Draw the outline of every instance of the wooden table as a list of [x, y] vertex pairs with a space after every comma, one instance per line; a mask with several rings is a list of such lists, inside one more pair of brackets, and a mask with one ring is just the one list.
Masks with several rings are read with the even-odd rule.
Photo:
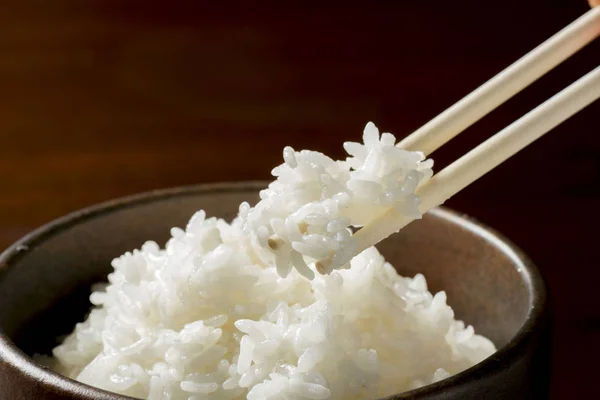
[[[96, 0], [9, 1], [0, 8], [0, 247], [4, 247], [30, 230], [54, 218], [93, 203], [154, 188], [221, 180], [268, 179], [271, 168], [280, 162], [283, 145], [321, 150], [339, 158], [344, 140], [359, 140], [364, 124], [370, 120], [401, 137], [409, 133], [587, 10], [584, 0], [529, 1], [509, 0], [490, 4], [480, 1], [426, 2], [389, 1], [328, 3], [315, 6], [282, 2], [220, 6], [200, 1]], [[600, 399], [597, 364], [600, 357], [600, 303], [597, 296], [600, 266], [597, 260], [600, 188], [600, 106], [597, 102], [448, 202], [450, 206], [470, 214], [505, 233], [532, 257], [547, 279], [554, 299], [556, 338], [554, 360], [553, 399]], [[590, 46], [435, 154], [438, 169], [599, 64], [600, 43]]]

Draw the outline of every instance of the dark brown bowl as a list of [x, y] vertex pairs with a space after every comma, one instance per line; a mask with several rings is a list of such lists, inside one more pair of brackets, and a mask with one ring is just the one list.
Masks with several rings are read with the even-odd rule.
[[[0, 399], [129, 399], [122, 396], [97, 389], [61, 376], [34, 362], [30, 356], [37, 353], [48, 354], [59, 336], [71, 331], [76, 322], [81, 321], [89, 306], [90, 284], [106, 279], [112, 258], [138, 247], [149, 238], [164, 243], [172, 226], [184, 226], [194, 211], [203, 208], [209, 214], [231, 219], [242, 200], [255, 200], [264, 183], [247, 182], [188, 187], [157, 191], [110, 202], [74, 213], [50, 223], [23, 238], [0, 255]], [[402, 275], [425, 274], [431, 291], [445, 290], [457, 317], [475, 326], [476, 330], [492, 339], [499, 350], [489, 358], [462, 373], [423, 388], [394, 396], [389, 399], [542, 399], [548, 397], [549, 379], [549, 316], [545, 285], [537, 270], [525, 255], [498, 234], [467, 217], [445, 209], [436, 209], [379, 245], [380, 250]]]

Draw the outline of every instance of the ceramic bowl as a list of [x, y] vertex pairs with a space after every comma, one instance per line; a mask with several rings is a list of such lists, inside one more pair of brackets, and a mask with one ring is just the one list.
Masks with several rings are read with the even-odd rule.
[[[257, 192], [266, 184], [258, 182], [203, 185], [157, 191], [113, 201], [76, 212], [50, 223], [21, 239], [0, 255], [0, 399], [87, 399], [123, 400], [127, 397], [103, 391], [77, 382], [55, 373], [36, 363], [31, 356], [36, 353], [47, 354], [56, 343], [56, 338], [71, 331], [75, 323], [82, 320], [89, 307], [90, 284], [106, 279], [112, 259], [150, 239], [164, 243], [172, 226], [184, 226], [195, 210], [205, 209], [207, 214], [231, 219], [242, 200], [257, 200]], [[524, 254], [499, 234], [466, 216], [441, 208], [432, 211], [377, 246], [387, 259], [406, 277], [423, 272], [432, 292], [445, 290], [457, 317], [475, 326], [477, 332], [488, 336], [499, 348], [495, 354], [468, 370], [426, 387], [393, 396], [388, 399], [512, 399], [542, 399], [548, 397], [550, 340], [548, 302], [544, 283], [538, 271]]]

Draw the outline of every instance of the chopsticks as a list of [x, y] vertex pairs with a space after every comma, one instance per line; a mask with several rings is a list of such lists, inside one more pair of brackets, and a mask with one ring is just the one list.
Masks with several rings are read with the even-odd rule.
[[[592, 9], [554, 36], [399, 143], [405, 149], [423, 151], [428, 154], [441, 146], [508, 99], [600, 35], [600, 6]], [[417, 195], [421, 198], [420, 212], [424, 213], [441, 204], [455, 194], [600, 97], [600, 66], [590, 72], [455, 161], [417, 189]], [[336, 260], [336, 264], [342, 265], [361, 252], [398, 231], [413, 220], [400, 214], [396, 209], [391, 208], [351, 236], [352, 253], [343, 259]], [[331, 265], [332, 259], [317, 261], [322, 265]]]
[[[439, 205], [528, 145], [600, 97], [600, 66], [595, 69], [469, 152], [435, 175], [417, 190], [416, 194], [422, 199], [419, 209], [422, 214]], [[407, 225], [413, 220], [403, 216], [394, 209], [390, 209], [356, 232], [351, 238], [355, 255], [374, 245]]]
[[575, 53], [600, 35], [600, 7], [595, 7], [524, 56], [413, 133], [399, 142], [398, 146], [407, 150], [420, 151], [427, 155], [431, 153], [532, 83]]

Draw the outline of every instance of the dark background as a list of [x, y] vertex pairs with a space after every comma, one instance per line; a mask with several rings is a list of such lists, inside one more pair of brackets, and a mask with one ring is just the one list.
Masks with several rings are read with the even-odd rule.
[[[202, 182], [269, 178], [271, 168], [280, 163], [284, 145], [319, 150], [341, 158], [343, 140], [358, 140], [367, 120], [402, 138], [586, 11], [585, 0], [529, 1], [525, 0], [487, 1], [285, 2], [216, 5], [204, 1], [14, 0], [0, 6], [0, 249], [48, 220], [91, 204], [151, 189]], [[447, 205], [474, 216], [504, 233], [532, 256], [549, 283], [555, 307], [555, 335], [553, 399], [599, 399], [600, 320], [598, 244], [600, 185], [600, 106], [597, 102], [449, 201]], [[438, 168], [443, 166], [599, 64], [600, 45], [597, 41], [433, 155]]]

